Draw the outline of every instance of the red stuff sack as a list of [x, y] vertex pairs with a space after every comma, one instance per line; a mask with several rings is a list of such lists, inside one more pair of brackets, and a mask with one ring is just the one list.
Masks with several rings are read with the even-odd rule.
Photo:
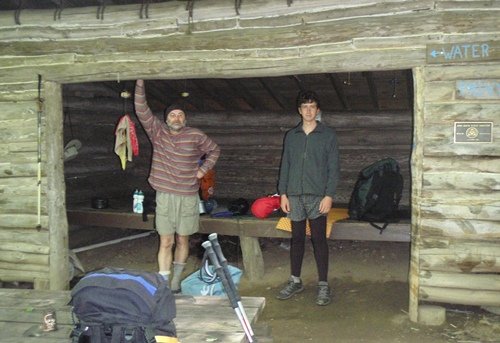
[[251, 207], [251, 211], [254, 216], [261, 219], [266, 218], [274, 212], [280, 208], [280, 195], [273, 195], [271, 196], [263, 197], [258, 199], [254, 201]]

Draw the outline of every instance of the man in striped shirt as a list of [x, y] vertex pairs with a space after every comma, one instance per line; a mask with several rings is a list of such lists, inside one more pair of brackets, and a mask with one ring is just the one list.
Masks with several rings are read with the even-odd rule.
[[[174, 104], [165, 109], [164, 120], [154, 116], [146, 101], [145, 85], [143, 80], [136, 80], [134, 99], [136, 114], [153, 146], [152, 164], [148, 181], [156, 193], [156, 228], [160, 236], [160, 242], [158, 254], [159, 273], [168, 280], [173, 261], [173, 273], [171, 283], [172, 292], [180, 292], [180, 278], [189, 254], [189, 236], [198, 231], [199, 227], [199, 192], [200, 180], [215, 164], [220, 154], [219, 146], [200, 130], [186, 126], [186, 116], [182, 106]], [[198, 162], [204, 154], [206, 159], [200, 166]]]

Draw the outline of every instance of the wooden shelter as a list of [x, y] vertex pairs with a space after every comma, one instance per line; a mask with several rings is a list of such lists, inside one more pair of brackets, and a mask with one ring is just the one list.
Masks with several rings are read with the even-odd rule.
[[[0, 11], [0, 280], [33, 281], [36, 288], [54, 290], [68, 288], [68, 223], [66, 218], [66, 188], [77, 189], [84, 183], [89, 191], [112, 181], [122, 188], [145, 175], [144, 163], [131, 164], [131, 174], [120, 174], [118, 170], [109, 177], [110, 149], [107, 154], [95, 155], [99, 147], [80, 151], [85, 158], [73, 165], [63, 163], [64, 144], [71, 135], [65, 114], [70, 113], [73, 123], [85, 128], [84, 137], [110, 141], [114, 123], [108, 118], [123, 113], [124, 102], [118, 96], [122, 87], [116, 83], [142, 78], [149, 80], [149, 91], [162, 87], [158, 80], [228, 79], [234, 92], [247, 95], [247, 110], [203, 111], [203, 104], [190, 103], [194, 114], [191, 123], [212, 134], [224, 149], [218, 170], [221, 195], [240, 194], [249, 198], [274, 190], [283, 131], [298, 122], [290, 107], [270, 110], [265, 105], [265, 99], [255, 95], [250, 99], [252, 85], [241, 86], [246, 80], [262, 76], [306, 81], [310, 74], [315, 86], [325, 75], [335, 75], [330, 79], [343, 110], [324, 112], [323, 121], [336, 127], [343, 147], [343, 187], [339, 190], [339, 200], [346, 203], [358, 170], [373, 158], [395, 155], [405, 168], [407, 193], [403, 203], [411, 207], [412, 239], [410, 274], [409, 317], [417, 322], [419, 304], [424, 302], [500, 306], [500, 158], [498, 112], [500, 107], [500, 1], [259, 0], [244, 2], [219, 1], [171, 2], [149, 4], [147, 16], [141, 3], [100, 7]], [[369, 96], [378, 111], [371, 112], [362, 107], [354, 112], [348, 105], [357, 102], [345, 94], [339, 80], [364, 74]], [[389, 91], [375, 87], [373, 75], [405, 81], [405, 95], [411, 100], [392, 109], [379, 100]], [[111, 92], [117, 95], [114, 105], [98, 102], [96, 107], [96, 94]], [[160, 93], [149, 100], [159, 114], [166, 101]], [[275, 103], [290, 104], [294, 100], [283, 95], [288, 93], [270, 92], [275, 95]], [[227, 92], [218, 92], [219, 104], [232, 101]], [[86, 200], [91, 193], [78, 192]], [[232, 97], [243, 103], [244, 95]], [[199, 87], [209, 93], [213, 88]]]

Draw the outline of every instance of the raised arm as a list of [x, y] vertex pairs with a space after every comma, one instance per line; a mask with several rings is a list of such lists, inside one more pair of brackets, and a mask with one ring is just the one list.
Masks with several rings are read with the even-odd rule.
[[134, 102], [136, 115], [146, 131], [149, 135], [152, 129], [154, 120], [155, 118], [152, 112], [147, 103], [146, 99], [145, 84], [143, 79], [137, 79], [135, 87]]
[[151, 112], [147, 103], [146, 98], [145, 87], [144, 80], [140, 79], [139, 78], [136, 82], [135, 89], [134, 102], [136, 113], [138, 116], [140, 120], [143, 115], [146, 115], [148, 111]]

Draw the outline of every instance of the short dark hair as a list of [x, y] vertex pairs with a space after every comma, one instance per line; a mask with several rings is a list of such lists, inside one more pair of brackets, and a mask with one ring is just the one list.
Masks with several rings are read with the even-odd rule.
[[318, 108], [320, 108], [320, 101], [318, 95], [313, 91], [307, 90], [304, 90], [300, 91], [297, 97], [297, 108], [301, 107], [302, 104], [307, 103], [311, 103], [315, 102], [316, 103]]

